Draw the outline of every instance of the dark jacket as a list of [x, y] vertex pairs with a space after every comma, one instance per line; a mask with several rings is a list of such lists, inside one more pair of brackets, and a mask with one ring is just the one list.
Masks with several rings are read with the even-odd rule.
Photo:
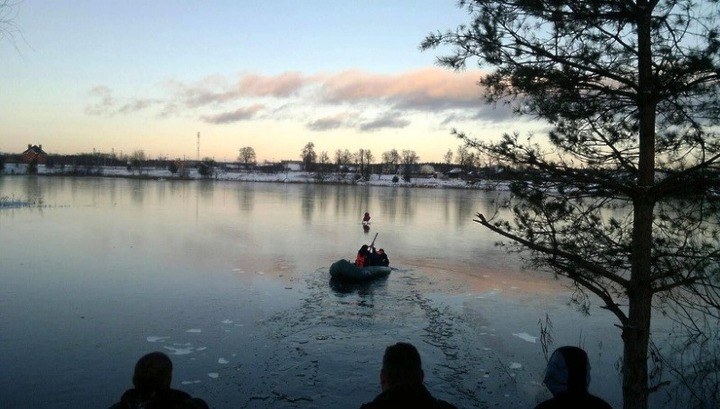
[[545, 401], [536, 406], [535, 409], [570, 409], [574, 408], [591, 409], [612, 409], [610, 405], [600, 398], [592, 395], [587, 391], [590, 381], [590, 365], [586, 352], [580, 348], [569, 346], [565, 346], [557, 349], [552, 355], [547, 366], [544, 383], [554, 396], [550, 399]]
[[600, 398], [590, 394], [587, 392], [576, 394], [566, 393], [561, 393], [537, 405], [534, 409], [572, 409], [576, 408], [581, 409], [612, 409], [612, 407], [606, 402]]
[[379, 409], [402, 408], [425, 409], [456, 409], [456, 407], [449, 403], [442, 400], [435, 399], [423, 384], [418, 385], [406, 385], [393, 387], [381, 393], [371, 402], [362, 405], [360, 409]]
[[120, 401], [108, 409], [200, 409], [208, 409], [208, 405], [201, 399], [197, 398], [193, 398], [188, 394], [182, 391], [171, 389], [158, 393], [150, 399], [143, 398], [137, 389], [130, 389], [123, 394]]

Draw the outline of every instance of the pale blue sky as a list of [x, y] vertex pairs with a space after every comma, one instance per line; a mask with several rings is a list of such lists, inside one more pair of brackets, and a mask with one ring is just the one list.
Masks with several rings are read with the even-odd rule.
[[455, 6], [455, 0], [349, 1], [187, 1], [23, 0], [16, 3], [13, 22], [16, 28], [14, 42], [7, 38], [0, 40], [0, 152], [20, 152], [29, 144], [41, 144], [48, 153], [108, 152], [127, 153], [141, 149], [150, 157], [160, 156], [196, 158], [197, 131], [201, 133], [200, 155], [224, 161], [234, 160], [242, 146], [253, 146], [260, 160], [297, 159], [304, 144], [314, 141], [316, 152], [327, 151], [332, 158], [336, 149], [370, 149], [378, 161], [385, 150], [415, 149], [422, 161], [440, 161], [448, 149], [455, 151], [459, 143], [448, 134], [453, 126], [482, 137], [494, 137], [517, 128], [507, 113], [481, 104], [481, 89], [475, 84], [482, 74], [477, 70], [456, 73], [433, 65], [437, 52], [420, 52], [418, 46], [428, 32], [450, 29], [468, 21], [466, 13]]

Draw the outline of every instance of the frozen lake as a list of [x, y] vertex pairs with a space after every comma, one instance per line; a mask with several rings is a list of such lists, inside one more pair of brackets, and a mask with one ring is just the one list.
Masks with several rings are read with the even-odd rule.
[[[571, 294], [564, 284], [543, 273], [523, 271], [517, 257], [493, 246], [498, 238], [472, 221], [475, 212], [488, 212], [497, 193], [469, 190], [196, 181], [148, 181], [130, 179], [0, 176], [0, 197], [41, 202], [41, 206], [0, 208], [0, 408], [44, 408], [109, 407], [131, 385], [132, 367], [139, 356], [156, 349], [168, 353], [175, 364], [173, 386], [205, 399], [214, 408], [322, 408], [357, 407], [379, 393], [379, 368], [384, 347], [399, 341], [411, 342], [420, 349], [428, 387], [435, 395], [462, 407], [529, 407], [549, 396], [541, 384], [545, 360], [541, 349], [539, 321], [552, 320], [553, 348], [566, 344], [583, 346], [589, 353], [594, 372], [590, 391], [620, 407], [620, 376], [615, 368], [621, 352], [619, 333], [610, 314], [594, 306], [588, 318], [567, 305]], [[370, 242], [378, 232], [376, 246], [385, 248], [395, 269], [387, 279], [363, 285], [342, 285], [329, 281], [328, 266], [339, 258], [352, 258], [361, 244]], [[365, 234], [359, 223], [365, 210], [372, 214], [372, 228]]]

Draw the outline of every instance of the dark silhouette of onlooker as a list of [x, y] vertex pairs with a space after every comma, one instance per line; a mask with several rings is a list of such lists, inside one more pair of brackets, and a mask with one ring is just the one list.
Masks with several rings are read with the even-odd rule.
[[434, 398], [424, 385], [424, 373], [422, 368], [420, 355], [415, 347], [408, 343], [397, 343], [386, 348], [383, 358], [382, 368], [380, 374], [382, 392], [371, 402], [362, 405], [361, 409], [405, 408], [428, 409], [457, 409], [452, 405], [445, 401]]
[[110, 409], [208, 409], [208, 405], [201, 399], [192, 397], [185, 392], [169, 388], [171, 387], [173, 363], [168, 356], [161, 352], [152, 352], [141, 357], [136, 363], [132, 380], [134, 388], [126, 391], [119, 402], [110, 407]]
[[588, 388], [590, 381], [590, 365], [586, 352], [581, 348], [570, 346], [564, 346], [555, 350], [551, 356], [547, 366], [544, 383], [553, 395], [551, 399], [545, 401], [536, 406], [535, 409], [581, 408], [586, 409], [612, 409], [608, 403], [600, 398], [590, 394]]

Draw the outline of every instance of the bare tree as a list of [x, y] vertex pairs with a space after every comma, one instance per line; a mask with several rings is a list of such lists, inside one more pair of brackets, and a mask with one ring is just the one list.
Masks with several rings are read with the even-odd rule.
[[239, 152], [238, 161], [241, 165], [243, 165], [246, 169], [256, 164], [256, 154], [254, 149], [249, 146], [245, 146], [247, 147], [240, 148]]
[[401, 156], [401, 161], [404, 169], [403, 173], [403, 177], [406, 182], [409, 182], [411, 179], [412, 170], [414, 165], [418, 163], [419, 157], [414, 150], [403, 150]]
[[314, 169], [317, 158], [317, 155], [314, 149], [314, 142], [308, 142], [303, 148], [300, 155], [303, 163], [304, 171], [313, 171]]
[[392, 149], [387, 151], [382, 154], [382, 159], [383, 163], [389, 172], [396, 174], [401, 160], [400, 155], [396, 149]]
[[317, 181], [324, 182], [330, 170], [331, 163], [329, 155], [326, 151], [322, 151], [318, 157], [317, 170], [315, 177]]
[[452, 163], [453, 159], [453, 153], [451, 149], [448, 149], [444, 156], [444, 160], [445, 164], [449, 167]]
[[338, 165], [350, 165], [353, 161], [353, 156], [351, 152], [347, 149], [343, 150], [338, 149], [335, 153], [335, 163]]
[[[716, 129], [720, 118], [720, 48], [718, 2], [709, 0], [570, 0], [566, 1], [482, 0], [460, 0], [472, 22], [447, 32], [428, 35], [422, 45], [423, 50], [448, 44], [453, 50], [438, 62], [453, 69], [462, 69], [468, 59], [493, 68], [481, 81], [488, 103], [509, 103], [517, 114], [543, 119], [552, 126], [550, 132], [522, 138], [517, 134], [506, 134], [496, 143], [477, 140], [462, 132], [455, 132], [468, 144], [518, 172], [518, 182], [513, 185], [512, 221], [478, 214], [476, 222], [508, 239], [512, 248], [526, 252], [530, 265], [570, 279], [578, 292], [577, 305], [586, 310], [593, 293], [618, 320], [624, 346], [622, 365], [624, 407], [646, 409], [650, 392], [661, 386], [648, 373], [653, 305], [682, 324], [696, 343], [708, 339], [708, 330], [702, 324], [720, 316], [718, 201], [714, 196], [720, 186], [720, 139]], [[717, 408], [717, 401], [703, 404]]]
[[16, 45], [16, 37], [22, 34], [14, 22], [19, 12], [19, 8], [20, 0], [0, 0], [0, 41], [7, 39], [14, 45]]
[[138, 171], [141, 175], [145, 170], [147, 159], [144, 150], [136, 150], [131, 153], [130, 162], [128, 166], [128, 170]]
[[364, 180], [369, 180], [370, 176], [370, 166], [374, 158], [374, 157], [369, 149], [361, 149], [356, 153], [355, 157], [357, 158], [358, 172], [366, 179]]

